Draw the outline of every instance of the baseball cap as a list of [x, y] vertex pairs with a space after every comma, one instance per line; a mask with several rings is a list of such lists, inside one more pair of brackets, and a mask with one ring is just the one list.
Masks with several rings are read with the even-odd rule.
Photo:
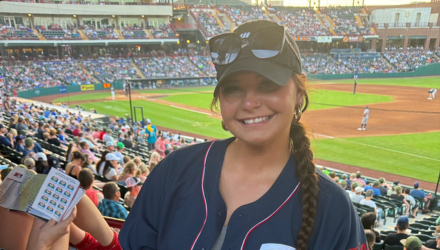
[[60, 162], [58, 158], [51, 154], [47, 156], [48, 165], [51, 167], [57, 168], [61, 168]]
[[34, 144], [34, 140], [31, 138], [26, 138], [25, 141], [25, 147], [29, 147], [33, 145]]
[[118, 148], [123, 149], [121, 148], [125, 148], [125, 146], [122, 142], [118, 142], [117, 144]]
[[399, 185], [400, 181], [395, 181], [392, 183], [396, 186]]
[[120, 160], [116, 155], [112, 153], [108, 153], [105, 158], [107, 162], [108, 161], [114, 160], [118, 161]]
[[414, 184], [414, 188], [418, 188], [419, 187], [419, 183], [417, 182], [415, 183]]
[[412, 250], [418, 248], [418, 249], [422, 248], [422, 242], [418, 237], [414, 236], [411, 236], [406, 239], [404, 239], [400, 241], [407, 250]]
[[163, 132], [163, 136], [166, 137], [168, 136], [166, 132]]
[[131, 177], [127, 178], [126, 182], [126, 186], [130, 188], [131, 187], [138, 186], [142, 186], [144, 184], [141, 180], [140, 178], [134, 177]]
[[401, 227], [407, 227], [409, 223], [409, 220], [407, 216], [403, 216], [399, 217], [397, 221], [397, 225], [399, 225]]
[[373, 186], [377, 186], [381, 183], [377, 180], [373, 182]]
[[115, 145], [114, 141], [107, 141], [106, 143], [106, 147], [113, 146]]
[[146, 121], [147, 123], [151, 123], [151, 119], [150, 121], [149, 117]]
[[47, 157], [44, 153], [40, 152], [38, 153], [34, 156], [34, 158], [37, 162], [38, 160], [47, 161]]
[[360, 193], [364, 191], [364, 188], [360, 187], [356, 187], [355, 190], [356, 193]]
[[[277, 56], [266, 59], [259, 59], [254, 56], [249, 46], [242, 47], [238, 56], [231, 64], [223, 65], [215, 65], [217, 72], [217, 77], [218, 83], [216, 89], [226, 78], [234, 73], [242, 71], [249, 71], [257, 73], [281, 86], [285, 86], [294, 71], [299, 74], [301, 73], [301, 62], [299, 50], [291, 35], [286, 32], [285, 36], [292, 45], [294, 51], [292, 51], [287, 43], [284, 45], [283, 49]], [[244, 23], [235, 29], [234, 33], [239, 34], [250, 33], [259, 28], [266, 27], [278, 27], [280, 25], [272, 21], [264, 20], [257, 20]]]
[[21, 122], [25, 119], [23, 118], [25, 117], [21, 116], [18, 118], [18, 122]]
[[15, 139], [17, 142], [24, 139], [24, 136], [22, 135], [17, 135], [15, 138]]

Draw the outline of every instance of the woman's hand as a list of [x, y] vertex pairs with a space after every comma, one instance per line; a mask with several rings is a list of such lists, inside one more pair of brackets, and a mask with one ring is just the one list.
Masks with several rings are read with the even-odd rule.
[[36, 245], [35, 250], [43, 250], [50, 249], [53, 244], [59, 239], [69, 233], [70, 223], [75, 219], [76, 215], [76, 206], [72, 211], [70, 215], [64, 220], [57, 223], [56, 221], [52, 219], [45, 224], [41, 227], [39, 232]]

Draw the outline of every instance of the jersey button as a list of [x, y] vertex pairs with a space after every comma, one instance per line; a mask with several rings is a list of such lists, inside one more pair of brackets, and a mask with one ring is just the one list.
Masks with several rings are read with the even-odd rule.
[[222, 211], [219, 211], [218, 213], [218, 217], [219, 215], [220, 217], [223, 216], [223, 215]]
[[241, 217], [239, 218], [243, 217], [243, 214], [239, 214], [238, 217]]

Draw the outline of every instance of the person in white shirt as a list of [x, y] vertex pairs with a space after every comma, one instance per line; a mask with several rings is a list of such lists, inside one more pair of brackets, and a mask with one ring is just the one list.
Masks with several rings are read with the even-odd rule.
[[368, 107], [367, 105], [364, 111], [361, 125], [361, 127], [357, 129], [360, 130], [366, 130], [367, 123], [369, 118], [369, 112], [370, 112]]
[[382, 218], [382, 209], [378, 209], [375, 202], [372, 199], [374, 192], [372, 189], [370, 189], [365, 192], [365, 199], [364, 199], [359, 202], [361, 205], [365, 205], [374, 208], [376, 213], [378, 213], [378, 226], [380, 226], [380, 221]]
[[365, 190], [361, 187], [356, 187], [355, 190], [355, 194], [350, 196], [350, 200], [351, 199], [353, 203], [360, 203], [361, 199], [362, 200], [366, 198], [362, 195], [362, 192]]

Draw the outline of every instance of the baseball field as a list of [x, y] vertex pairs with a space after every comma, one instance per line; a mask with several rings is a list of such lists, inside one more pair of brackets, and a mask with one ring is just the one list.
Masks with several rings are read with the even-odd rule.
[[[328, 165], [336, 164], [359, 167], [397, 175], [389, 178], [409, 177], [433, 183], [437, 181], [440, 168], [440, 97], [429, 101], [427, 91], [431, 88], [440, 88], [440, 77], [426, 77], [428, 78], [382, 79], [358, 79], [357, 92], [353, 94], [353, 80], [330, 81], [314, 81], [309, 84], [311, 105], [309, 111], [305, 112], [302, 120], [308, 128], [316, 158]], [[150, 118], [155, 125], [192, 136], [197, 135], [201, 138], [225, 138], [232, 135], [222, 130], [219, 116], [210, 112], [210, 105], [214, 86], [172, 89], [136, 90], [132, 92], [133, 106], [143, 107], [145, 117]], [[112, 116], [122, 116], [130, 113], [128, 98], [121, 92], [117, 92], [116, 100], [112, 100], [110, 91], [64, 95], [45, 96], [43, 100], [55, 103], [66, 102], [73, 106], [78, 105], [87, 110], [94, 108], [100, 113]], [[368, 104], [370, 113], [367, 130], [358, 131], [364, 109]]]

